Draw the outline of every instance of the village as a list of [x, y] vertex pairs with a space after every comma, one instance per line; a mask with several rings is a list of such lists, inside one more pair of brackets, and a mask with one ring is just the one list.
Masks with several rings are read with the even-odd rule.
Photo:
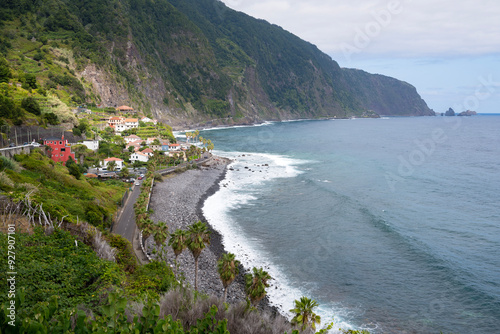
[[[69, 159], [79, 164], [84, 176], [91, 178], [120, 178], [128, 182], [134, 182], [136, 178], [140, 179], [144, 176], [148, 162], [154, 157], [165, 167], [175, 165], [184, 162], [194, 162], [200, 159], [202, 153], [213, 149], [213, 144], [209, 141], [198, 136], [198, 131], [186, 134], [187, 142], [177, 142], [171, 131], [170, 127], [163, 125], [156, 120], [145, 116], [128, 106], [124, 105], [116, 108], [112, 114], [100, 112], [96, 113], [84, 107], [73, 110], [79, 119], [79, 126], [73, 128], [72, 138], [85, 138], [81, 140], [72, 142], [65, 137], [63, 132], [58, 136], [49, 136], [38, 141], [26, 142], [22, 146], [40, 147], [42, 143], [47, 154], [54, 162], [59, 162], [66, 165]], [[18, 145], [11, 144], [10, 148]]]

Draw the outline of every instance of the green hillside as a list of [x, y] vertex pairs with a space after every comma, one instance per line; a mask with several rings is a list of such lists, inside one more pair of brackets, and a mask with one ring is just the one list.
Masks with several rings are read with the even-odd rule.
[[[21, 108], [3, 115], [18, 123], [28, 122], [45, 124], [55, 117], [42, 114], [53, 113], [67, 121], [71, 121], [69, 109], [80, 104], [109, 106], [128, 105], [172, 125], [193, 125], [213, 120], [217, 123], [246, 122], [308, 117], [338, 117], [388, 115], [428, 115], [432, 113], [413, 87], [404, 82], [363, 72], [344, 69], [316, 47], [279, 27], [227, 8], [222, 2], [214, 0], [5, 0], [0, 7], [0, 72], [1, 92], [0, 108], [12, 110], [12, 104]], [[22, 99], [33, 96], [41, 106], [40, 115], [21, 106]]]

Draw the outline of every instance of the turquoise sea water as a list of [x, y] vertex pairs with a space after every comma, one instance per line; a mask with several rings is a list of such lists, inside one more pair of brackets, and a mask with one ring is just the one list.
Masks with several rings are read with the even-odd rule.
[[367, 119], [272, 123], [253, 127], [240, 127], [202, 131], [201, 135], [214, 141], [217, 154], [235, 159], [219, 192], [207, 200], [204, 207], [205, 216], [224, 236], [225, 247], [237, 255], [247, 267], [264, 266], [275, 279], [269, 293], [271, 302], [286, 311], [292, 308], [293, 300], [305, 295], [317, 300], [321, 305], [319, 311], [324, 323], [335, 319], [336, 327], [366, 329], [376, 333], [499, 333], [500, 326], [500, 116], [477, 116], [473, 117], [438, 117]]

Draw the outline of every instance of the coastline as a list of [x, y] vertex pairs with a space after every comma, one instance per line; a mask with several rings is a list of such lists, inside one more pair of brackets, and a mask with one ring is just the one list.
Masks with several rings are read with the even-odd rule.
[[[165, 178], [163, 182], [156, 183], [153, 189], [151, 200], [151, 206], [153, 210], [152, 219], [156, 222], [165, 221], [169, 227], [169, 232], [173, 233], [178, 228], [186, 229], [191, 224], [199, 220], [206, 223], [211, 232], [210, 245], [203, 250], [199, 258], [199, 268], [198, 285], [201, 292], [219, 297], [223, 296], [223, 287], [217, 272], [217, 261], [226, 250], [223, 244], [223, 235], [213, 228], [203, 214], [203, 207], [205, 200], [217, 192], [220, 188], [220, 183], [225, 179], [228, 165], [232, 162], [228, 158], [215, 157], [209, 165], [203, 164], [198, 170], [191, 170]], [[245, 302], [246, 297], [244, 290], [245, 283], [244, 276], [250, 270], [240, 265], [240, 273], [228, 289], [227, 303], [236, 303]], [[190, 252], [186, 249], [178, 256], [178, 273], [183, 273], [187, 283], [194, 287], [194, 261]], [[270, 312], [274, 315], [280, 314], [277, 308], [271, 306], [267, 295], [257, 308]], [[167, 262], [174, 266], [174, 254], [172, 249], [167, 246]], [[152, 250], [155, 244], [150, 236], [146, 242], [147, 249]]]

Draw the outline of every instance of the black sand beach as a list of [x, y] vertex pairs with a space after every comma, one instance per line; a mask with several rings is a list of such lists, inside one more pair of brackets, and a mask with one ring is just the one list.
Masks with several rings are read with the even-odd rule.
[[[156, 182], [152, 194], [150, 207], [154, 212], [151, 216], [155, 222], [164, 221], [169, 227], [169, 232], [173, 233], [176, 229], [185, 229], [193, 223], [199, 220], [207, 222], [202, 213], [202, 207], [205, 200], [219, 189], [219, 182], [224, 179], [227, 165], [231, 162], [227, 159], [215, 157], [210, 163], [195, 170], [189, 170], [181, 174], [175, 174], [165, 178], [163, 182]], [[211, 234], [211, 245], [201, 252], [199, 260], [198, 284], [199, 290], [205, 293], [221, 297], [223, 293], [223, 287], [217, 271], [217, 259], [225, 252], [222, 242], [222, 236], [208, 224]], [[189, 250], [186, 249], [178, 258], [179, 272], [183, 273], [187, 283], [194, 287], [194, 260]], [[239, 278], [229, 287], [227, 301], [232, 303], [245, 300], [243, 274], [244, 268], [241, 266]], [[174, 252], [169, 246], [167, 256], [168, 262], [174, 265]], [[147, 241], [148, 249], [152, 249], [153, 243], [152, 236]]]

